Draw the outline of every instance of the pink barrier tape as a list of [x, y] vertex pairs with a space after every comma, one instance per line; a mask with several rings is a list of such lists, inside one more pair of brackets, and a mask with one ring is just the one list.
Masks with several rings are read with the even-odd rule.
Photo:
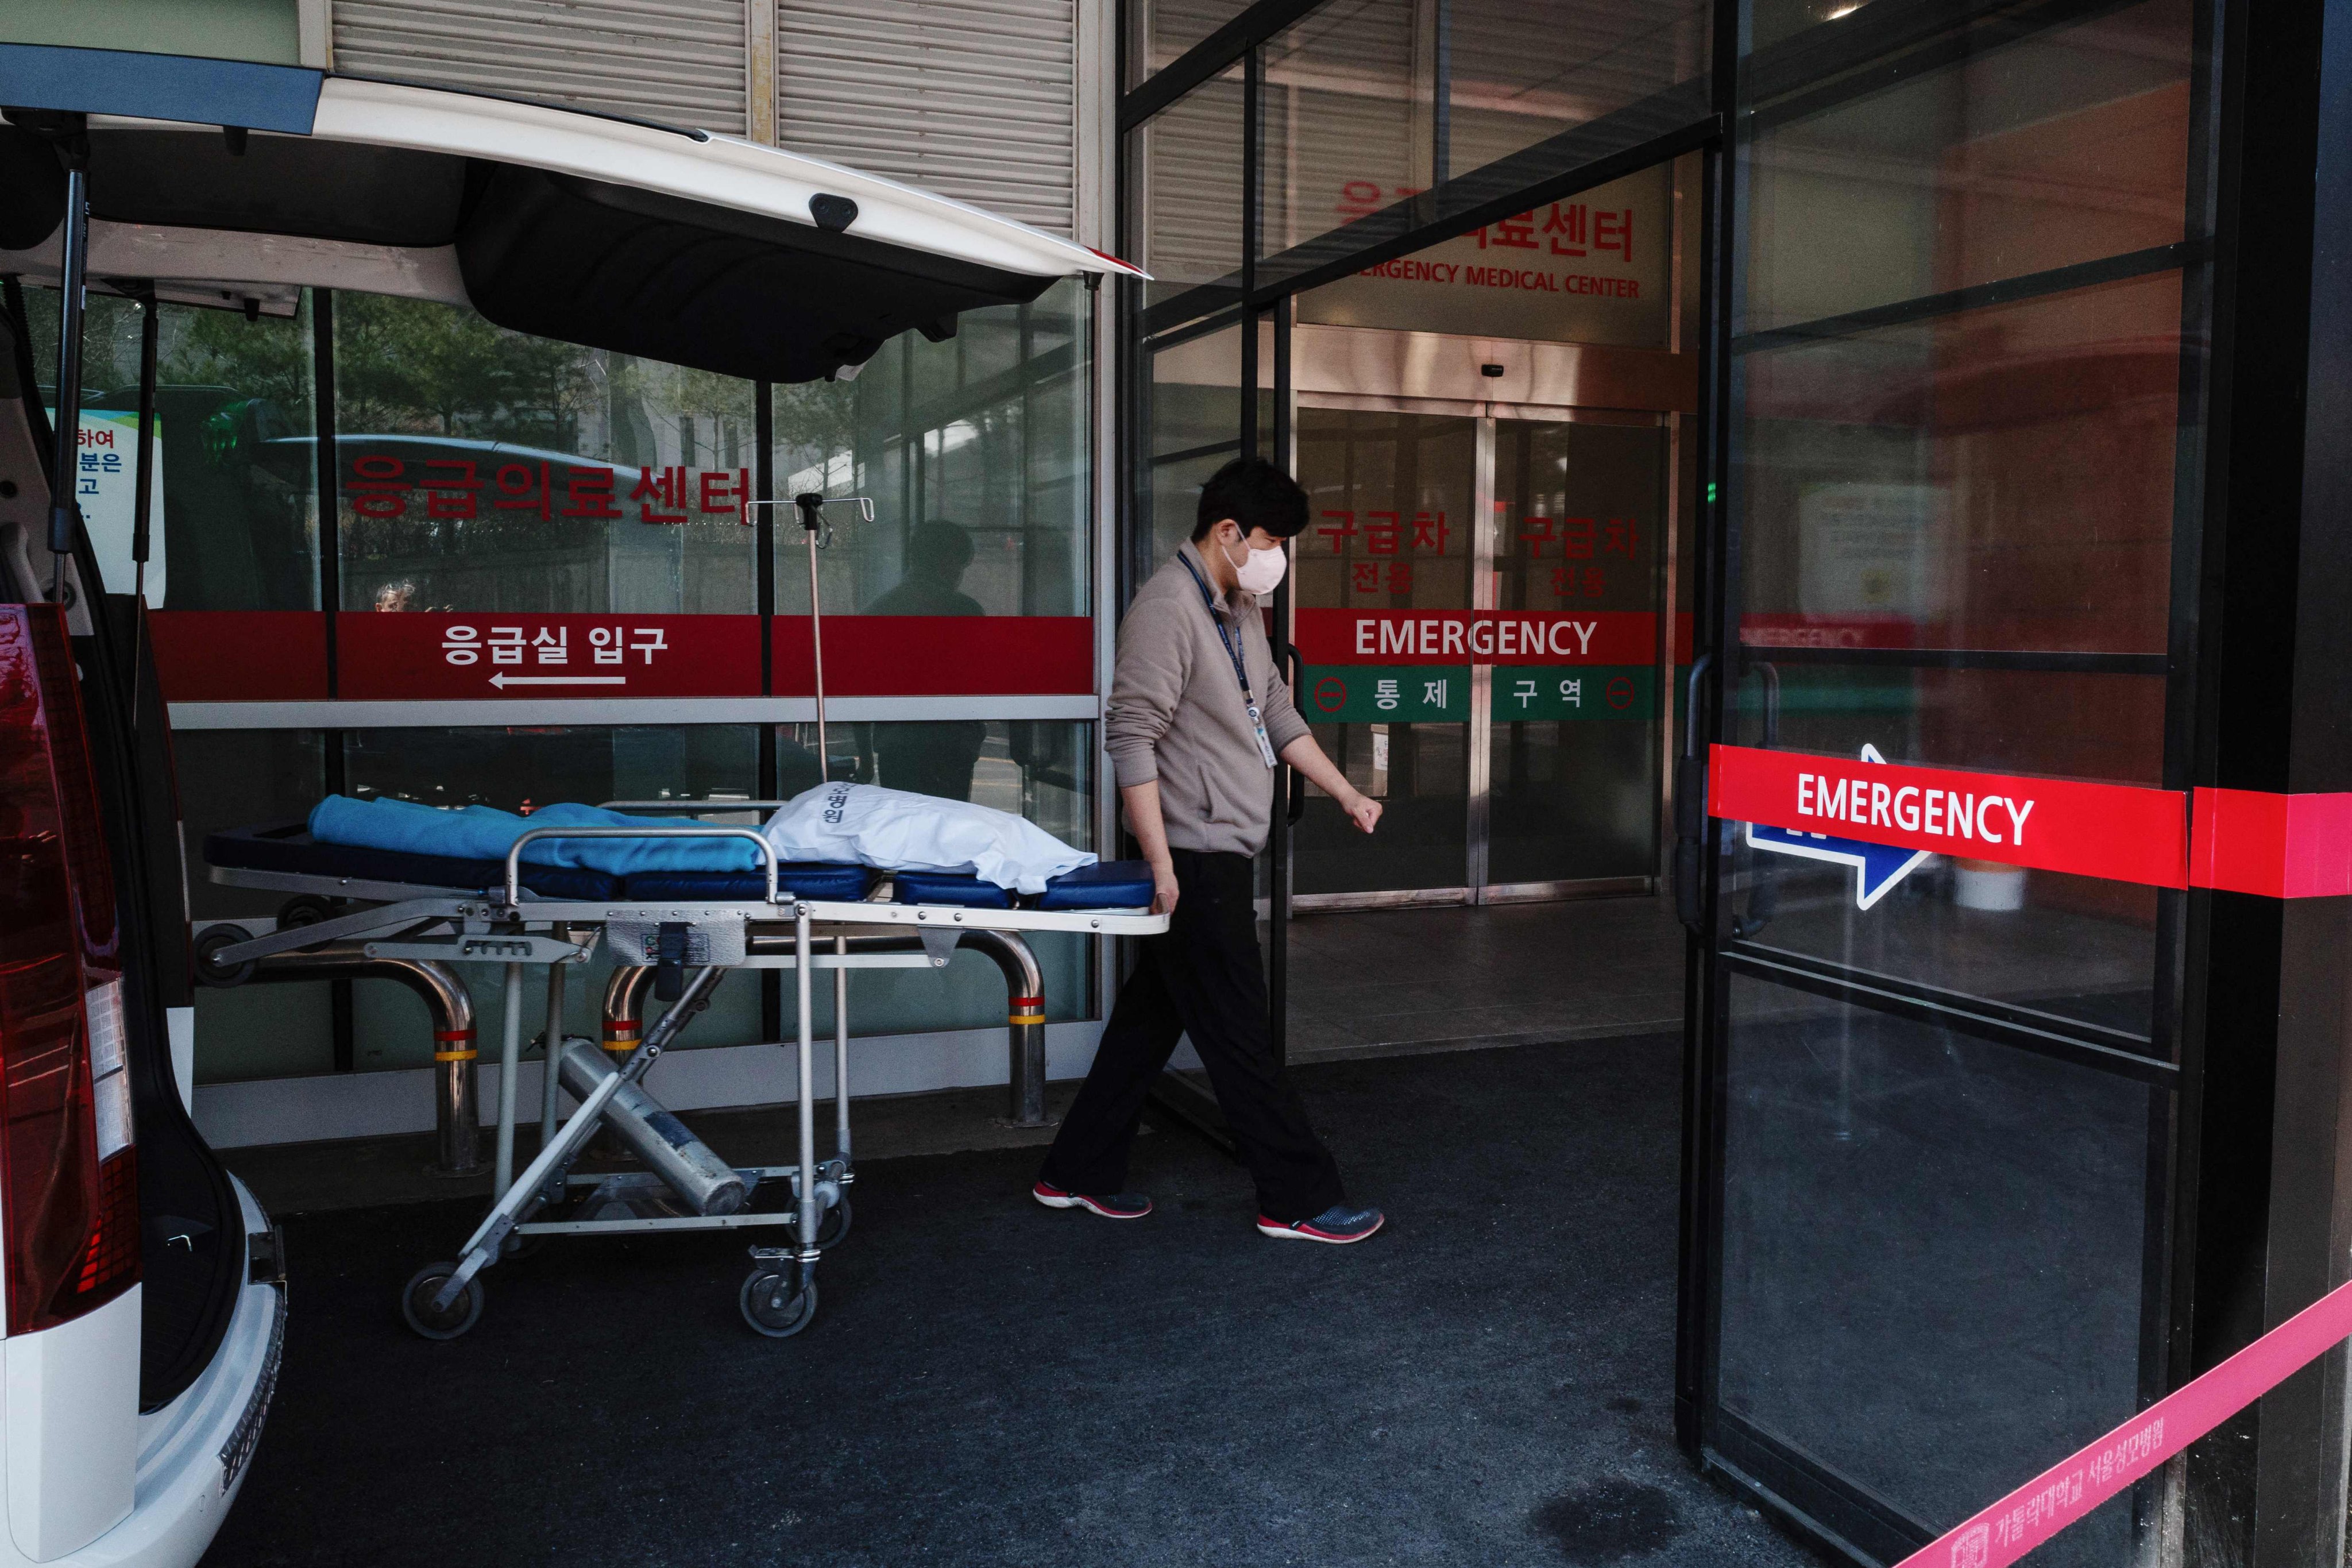
[[2352, 1282], [2338, 1288], [2231, 1357], [1897, 1563], [1896, 1568], [2005, 1568], [2140, 1479], [2352, 1333]]

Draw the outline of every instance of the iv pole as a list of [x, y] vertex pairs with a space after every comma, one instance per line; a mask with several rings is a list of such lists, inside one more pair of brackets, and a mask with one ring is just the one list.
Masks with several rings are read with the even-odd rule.
[[818, 550], [831, 545], [832, 532], [824, 517], [824, 508], [829, 504], [856, 505], [863, 521], [872, 523], [876, 512], [870, 497], [827, 498], [817, 492], [800, 492], [786, 502], [780, 500], [753, 501], [747, 504], [757, 506], [792, 505], [798, 510], [807, 543], [817, 747], [821, 783], [830, 782], [830, 759], [825, 714], [825, 694], [818, 576]]

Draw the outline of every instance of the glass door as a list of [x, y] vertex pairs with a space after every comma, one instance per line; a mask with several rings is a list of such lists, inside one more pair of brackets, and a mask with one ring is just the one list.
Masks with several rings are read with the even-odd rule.
[[[1954, 14], [1942, 36], [1809, 29], [1794, 7], [1750, 6], [1756, 48], [1780, 66], [1741, 69], [1732, 184], [1724, 485], [1706, 799], [1746, 808], [1707, 824], [1696, 995], [1681, 1373], [1686, 1441], [1762, 1499], [1863, 1562], [1893, 1562], [2142, 1407], [2164, 1387], [2169, 1132], [2180, 1079], [2175, 1032], [2183, 895], [2118, 863], [2081, 861], [2036, 798], [2064, 789], [2115, 804], [2184, 791], [2202, 439], [2195, 369], [2205, 328], [2199, 22], [2189, 5], [2141, 0], [2092, 10]], [[2034, 1552], [2032, 1563], [2122, 1568], [2156, 1556], [2153, 1480]]]
[[1293, 890], [1307, 906], [1540, 898], [1577, 891], [1646, 891], [1657, 871], [1660, 826], [1668, 438], [1661, 416], [1576, 410], [1544, 419], [1303, 405], [1297, 415], [1297, 473], [1310, 493], [1311, 521], [1297, 548], [1296, 641], [1305, 652], [1298, 701], [1325, 748], [1358, 787], [1387, 805], [1382, 831], [1366, 841], [1319, 792], [1311, 792], [1296, 839]]
[[[1296, 414], [1297, 471], [1310, 498], [1310, 524], [1297, 543], [1295, 601], [1311, 661], [1328, 648], [1359, 657], [1356, 622], [1370, 628], [1361, 651], [1380, 662], [1307, 665], [1297, 698], [1320, 744], [1359, 790], [1385, 804], [1382, 828], [1369, 839], [1354, 831], [1331, 799], [1312, 789], [1294, 839], [1293, 885], [1296, 895], [1462, 899], [1469, 885], [1471, 670], [1466, 640], [1442, 635], [1472, 608], [1475, 493], [1479, 487], [1479, 421], [1454, 416], [1302, 407]], [[1424, 623], [1439, 635], [1419, 636]]]
[[1658, 863], [1663, 710], [1661, 670], [1668, 464], [1667, 430], [1654, 415], [1586, 414], [1568, 421], [1495, 421], [1493, 501], [1495, 609], [1566, 617], [1578, 640], [1575, 663], [1495, 665], [1486, 692], [1488, 715], [1485, 875], [1487, 897], [1538, 896], [1577, 882], [1646, 887]]

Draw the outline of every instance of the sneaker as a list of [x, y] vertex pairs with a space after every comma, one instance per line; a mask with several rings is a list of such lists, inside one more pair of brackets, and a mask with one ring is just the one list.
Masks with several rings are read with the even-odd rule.
[[1056, 1209], [1083, 1208], [1101, 1217], [1123, 1220], [1139, 1219], [1153, 1211], [1149, 1196], [1139, 1194], [1087, 1194], [1064, 1191], [1040, 1180], [1033, 1189], [1033, 1194], [1041, 1205]]
[[1278, 1239], [1303, 1239], [1341, 1245], [1359, 1242], [1373, 1235], [1385, 1223], [1382, 1212], [1376, 1208], [1355, 1208], [1340, 1203], [1309, 1219], [1292, 1222], [1279, 1222], [1261, 1215], [1256, 1223], [1261, 1234]]

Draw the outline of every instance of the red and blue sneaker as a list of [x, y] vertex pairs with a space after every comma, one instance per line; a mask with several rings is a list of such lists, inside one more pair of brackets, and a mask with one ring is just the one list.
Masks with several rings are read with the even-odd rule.
[[1304, 1239], [1329, 1244], [1343, 1245], [1362, 1241], [1377, 1232], [1385, 1222], [1381, 1210], [1369, 1207], [1358, 1208], [1339, 1203], [1309, 1219], [1288, 1222], [1276, 1221], [1261, 1214], [1256, 1222], [1259, 1233], [1278, 1239]]
[[1104, 1194], [1088, 1194], [1065, 1191], [1041, 1180], [1033, 1187], [1033, 1194], [1041, 1205], [1056, 1209], [1083, 1208], [1101, 1217], [1122, 1220], [1140, 1219], [1152, 1212], [1152, 1203], [1147, 1195], [1132, 1193]]

